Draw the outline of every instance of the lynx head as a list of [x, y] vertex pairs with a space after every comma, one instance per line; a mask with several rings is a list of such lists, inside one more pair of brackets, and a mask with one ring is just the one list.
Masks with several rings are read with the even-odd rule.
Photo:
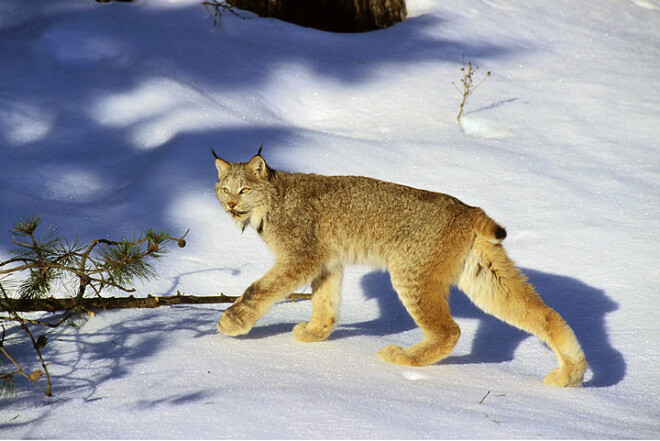
[[215, 163], [218, 173], [218, 181], [215, 185], [215, 193], [222, 206], [243, 229], [249, 223], [253, 225], [259, 225], [265, 214], [270, 198], [274, 191], [274, 187], [270, 182], [273, 172], [267, 165], [261, 154], [261, 147], [258, 152], [248, 163], [232, 163], [219, 158], [212, 149], [215, 159]]

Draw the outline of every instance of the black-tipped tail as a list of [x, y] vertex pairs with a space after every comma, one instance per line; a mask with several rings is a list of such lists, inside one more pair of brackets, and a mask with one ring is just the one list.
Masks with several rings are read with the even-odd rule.
[[486, 214], [483, 210], [477, 207], [473, 207], [473, 215], [474, 229], [477, 234], [492, 242], [500, 242], [506, 238], [507, 234], [506, 230], [490, 218]]

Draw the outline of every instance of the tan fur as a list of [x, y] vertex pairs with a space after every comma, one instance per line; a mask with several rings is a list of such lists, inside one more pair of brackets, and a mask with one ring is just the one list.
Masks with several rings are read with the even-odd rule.
[[297, 340], [307, 342], [327, 339], [337, 323], [344, 263], [368, 263], [389, 270], [393, 286], [407, 310], [424, 333], [423, 341], [407, 348], [389, 345], [376, 354], [381, 360], [403, 365], [420, 366], [434, 363], [448, 356], [460, 337], [460, 329], [451, 316], [448, 299], [450, 286], [457, 285], [483, 310], [514, 326], [536, 335], [554, 351], [560, 366], [548, 374], [544, 381], [554, 386], [577, 386], [581, 384], [587, 365], [579, 344], [570, 328], [559, 315], [545, 304], [506, 254], [500, 243], [507, 233], [480, 208], [469, 206], [450, 196], [363, 177], [289, 173], [271, 170], [258, 153], [247, 163], [230, 163], [215, 156], [219, 179], [214, 188], [219, 201], [242, 229], [249, 225], [256, 230], [275, 255], [275, 264], [264, 276], [249, 286], [238, 301], [224, 312], [217, 325], [219, 331], [230, 336], [245, 334], [276, 302], [306, 283], [312, 283], [312, 316], [309, 322], [300, 323], [292, 331]]

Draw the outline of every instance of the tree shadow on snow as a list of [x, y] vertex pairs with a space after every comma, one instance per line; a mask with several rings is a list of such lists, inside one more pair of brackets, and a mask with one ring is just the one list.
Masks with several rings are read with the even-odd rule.
[[[0, 215], [0, 227], [6, 229], [26, 214], [42, 213], [46, 222], [57, 224], [70, 236], [80, 233], [82, 239], [133, 234], [146, 227], [170, 228], [177, 222], [168, 210], [177, 191], [206, 191], [212, 195], [215, 173], [209, 146], [229, 160], [246, 160], [265, 141], [268, 154], [306, 135], [304, 130], [288, 125], [277, 116], [279, 101], [269, 102], [274, 78], [287, 77], [289, 68], [301, 68], [318, 78], [349, 86], [381, 79], [382, 70], [432, 61], [454, 62], [459, 67], [463, 53], [474, 62], [505, 56], [523, 47], [493, 40], [472, 42], [440, 36], [435, 32], [446, 19], [433, 13], [411, 18], [390, 28], [363, 34], [336, 34], [309, 29], [271, 19], [240, 20], [227, 15], [227, 27], [214, 29], [201, 4], [174, 8], [125, 8], [121, 5], [84, 10], [64, 8], [57, 14], [0, 29], [0, 58], [19, 59], [32, 69], [31, 75], [13, 75], [6, 84], [9, 93], [0, 106], [44, 124], [43, 136], [34, 135], [27, 145], [0, 136], [4, 156], [0, 169], [0, 200], [5, 208]], [[77, 42], [88, 38], [103, 45], [89, 44], [82, 53]], [[148, 92], [157, 90], [170, 105], [163, 105]], [[173, 34], [170, 46], [152, 35]], [[177, 39], [177, 32], [194, 35], [189, 39]], [[48, 81], [43, 81], [40, 72], [48, 72]], [[240, 95], [249, 104], [241, 105]], [[221, 115], [212, 113], [221, 108]]]
[[[49, 334], [49, 342], [43, 354], [48, 363], [53, 386], [53, 398], [43, 396], [43, 380], [32, 385], [21, 378], [17, 378], [17, 395], [11, 400], [0, 400], [0, 414], [14, 408], [19, 409], [25, 406], [33, 406], [41, 400], [45, 414], [51, 406], [57, 407], [73, 399], [80, 399], [87, 403], [102, 400], [112, 394], [113, 389], [104, 389], [107, 383], [135, 373], [137, 366], [150, 360], [159, 353], [167, 349], [171, 341], [169, 334], [185, 332], [191, 339], [207, 338], [216, 334], [213, 324], [218, 317], [219, 309], [211, 307], [179, 305], [168, 307], [169, 313], [159, 309], [136, 309], [100, 312], [97, 317], [76, 319], [77, 328], [58, 328]], [[184, 394], [176, 394], [154, 401], [140, 400], [136, 404], [142, 407], [150, 407], [165, 403], [180, 404], [206, 401], [209, 392], [200, 387], [199, 391], [191, 390]], [[0, 431], [29, 426], [36, 419], [0, 422]], [[20, 345], [14, 355], [20, 360], [24, 358], [32, 361], [34, 355], [28, 345]], [[146, 372], [144, 381], [151, 381], [160, 386], [160, 378], [150, 379]], [[172, 311], [183, 311], [176, 320], [172, 318]], [[114, 317], [121, 317], [122, 321], [116, 321]]]
[[[611, 345], [605, 323], [605, 315], [618, 309], [618, 304], [609, 299], [603, 291], [587, 285], [573, 278], [550, 274], [534, 270], [523, 269], [545, 302], [559, 313], [573, 329], [584, 351], [593, 375], [584, 385], [588, 387], [604, 387], [617, 384], [625, 377], [626, 363], [622, 354]], [[451, 298], [452, 315], [457, 318], [479, 319], [479, 325], [474, 337], [470, 355], [447, 358], [443, 363], [499, 363], [513, 359], [516, 349], [522, 341], [531, 335], [488, 315], [472, 304], [462, 292], [454, 287]], [[388, 273], [373, 272], [363, 276], [362, 285], [367, 299], [376, 299], [382, 315], [374, 320], [342, 326], [333, 335], [338, 338], [356, 334], [364, 334], [381, 336], [394, 334], [415, 329], [416, 325], [401, 303], [392, 287]]]

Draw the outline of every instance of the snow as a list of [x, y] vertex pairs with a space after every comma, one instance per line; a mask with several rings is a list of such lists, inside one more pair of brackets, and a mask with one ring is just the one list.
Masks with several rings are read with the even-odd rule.
[[[573, 327], [591, 364], [582, 389], [554, 389], [540, 383], [557, 362], [542, 342], [481, 313], [458, 290], [452, 294], [452, 310], [463, 333], [451, 357], [431, 367], [411, 368], [381, 363], [374, 354], [386, 344], [412, 345], [422, 337], [392, 291], [387, 274], [365, 267], [350, 267], [345, 274], [340, 325], [327, 342], [301, 345], [289, 333], [295, 324], [310, 317], [310, 302], [279, 302], [247, 336], [232, 339], [216, 333], [215, 324], [226, 304], [101, 312], [78, 325], [54, 330], [44, 351], [54, 383], [54, 398], [43, 397], [42, 387], [19, 379], [14, 400], [0, 402], [0, 427], [3, 438], [660, 438], [659, 295], [660, 167], [658, 110], [660, 106], [660, 3], [655, 0], [460, 1], [408, 0], [409, 19], [386, 30], [356, 35], [330, 34], [244, 13], [246, 20], [225, 13], [216, 29], [199, 1], [137, 1], [132, 4], [67, 1], [6, 0], [0, 4], [0, 223], [6, 231], [23, 216], [39, 212], [64, 235], [84, 239], [128, 237], [148, 227], [167, 228], [175, 235], [190, 229], [187, 248], [175, 248], [157, 267], [159, 278], [139, 288], [145, 294], [237, 295], [271, 266], [273, 257], [252, 230], [241, 234], [216, 201], [212, 188], [216, 178], [210, 147], [226, 160], [245, 161], [264, 143], [264, 157], [275, 169], [330, 174], [359, 174], [452, 194], [484, 209], [510, 232], [504, 244], [544, 297]], [[457, 122], [462, 55], [492, 75], [473, 93], [460, 126]], [[10, 346], [27, 367], [38, 367], [28, 346]], [[10, 235], [0, 242], [0, 259], [9, 256]], [[7, 329], [8, 337], [19, 338], [16, 328]]]

